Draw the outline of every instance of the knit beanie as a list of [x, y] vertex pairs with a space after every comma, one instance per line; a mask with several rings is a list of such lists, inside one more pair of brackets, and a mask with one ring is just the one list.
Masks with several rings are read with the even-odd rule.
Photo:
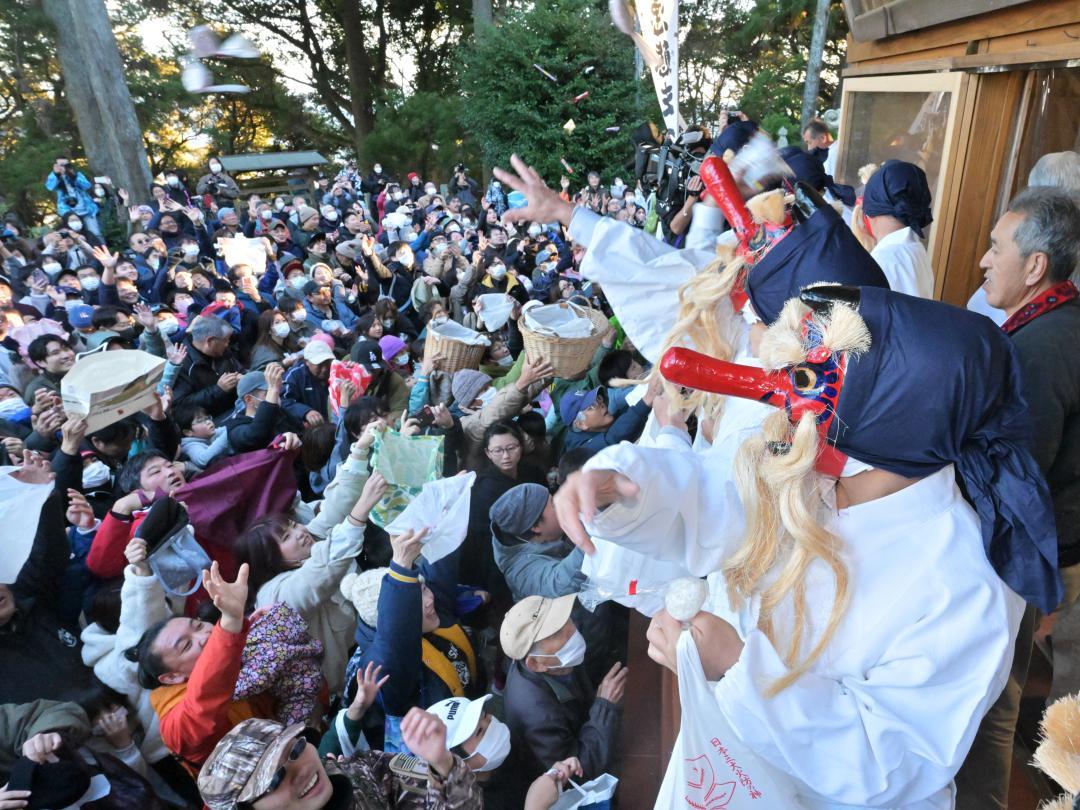
[[451, 392], [459, 407], [468, 408], [486, 386], [490, 384], [491, 378], [480, 371], [469, 369], [463, 369], [454, 373], [451, 385]]

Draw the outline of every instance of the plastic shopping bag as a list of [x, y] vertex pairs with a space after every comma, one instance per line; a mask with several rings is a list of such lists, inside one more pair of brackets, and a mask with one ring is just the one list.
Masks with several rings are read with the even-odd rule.
[[443, 436], [403, 436], [398, 431], [386, 430], [377, 437], [373, 448], [372, 467], [383, 475], [388, 485], [386, 493], [371, 511], [370, 518], [374, 524], [384, 529], [395, 520], [421, 491], [424, 484], [440, 478], [443, 467]]
[[799, 808], [795, 787], [785, 775], [762, 760], [742, 744], [720, 711], [704, 673], [696, 646], [689, 631], [682, 631], [677, 647], [679, 693], [681, 708], [681, 727], [653, 810], [672, 810], [676, 808], [703, 808], [707, 810], [760, 810], [764, 808]]
[[616, 777], [606, 773], [593, 780], [580, 785], [570, 780], [571, 787], [565, 790], [550, 810], [609, 810], [618, 781]]
[[464, 541], [468, 528], [472, 485], [477, 477], [474, 472], [428, 482], [391, 524], [384, 528], [391, 536], [428, 527], [429, 531], [423, 543], [422, 553], [427, 563], [434, 563], [456, 550]]
[[349, 361], [334, 360], [331, 364], [329, 383], [329, 403], [335, 418], [339, 416], [342, 409], [341, 385], [344, 381], [351, 383], [356, 390], [355, 397], [363, 396], [372, 379], [372, 374], [361, 364]]

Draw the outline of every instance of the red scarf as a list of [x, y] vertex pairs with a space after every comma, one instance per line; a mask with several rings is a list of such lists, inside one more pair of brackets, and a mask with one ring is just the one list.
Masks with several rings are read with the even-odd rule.
[[1008, 334], [1012, 334], [1023, 326], [1042, 315], [1080, 296], [1080, 291], [1072, 281], [1066, 280], [1046, 290], [1016, 312], [1002, 325], [1002, 329]]

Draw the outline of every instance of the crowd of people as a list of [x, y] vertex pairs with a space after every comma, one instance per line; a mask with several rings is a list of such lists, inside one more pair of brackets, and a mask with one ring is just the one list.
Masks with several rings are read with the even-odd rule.
[[[725, 167], [765, 134], [743, 116], [701, 143], [702, 171], [663, 214], [651, 189], [592, 171], [579, 190], [564, 176], [554, 188], [516, 158], [483, 189], [461, 165], [444, 186], [411, 172], [399, 181], [376, 162], [365, 176], [353, 162], [286, 197], [246, 194], [213, 155], [198, 179], [171, 169], [141, 197], [58, 157], [44, 183], [56, 202], [47, 227], [6, 214], [0, 239], [0, 502], [18, 564], [0, 569], [1, 807], [69, 807], [113, 796], [122, 806], [240, 808], [551, 808], [567, 785], [621, 772], [630, 598], [583, 605], [582, 590], [625, 586], [613, 569], [657, 585], [685, 576], [708, 579], [710, 598], [689, 621], [652, 609], [648, 655], [682, 678], [680, 636], [692, 637], [715, 699], [682, 711], [722, 715], [744, 745], [791, 782], [800, 807], [1005, 807], [1011, 744], [1037, 613], [1061, 610], [1054, 636], [1055, 694], [1073, 691], [1080, 557], [1077, 527], [1080, 390], [1078, 272], [1080, 155], [1047, 155], [994, 229], [972, 313], [933, 302], [934, 271], [924, 243], [934, 207], [922, 167], [895, 159], [868, 169], [858, 189], [833, 181], [836, 145], [821, 121], [804, 130], [804, 147], [773, 150], [786, 171], [763, 191]], [[383, 472], [421, 440], [438, 439], [432, 479], [475, 473], [461, 546], [429, 562], [426, 528], [388, 534], [387, 504], [408, 497]], [[135, 349], [166, 361], [149, 407], [93, 429], [64, 403], [64, 379], [87, 357]], [[566, 301], [602, 313], [601, 340], [583, 372], [561, 377], [551, 357], [525, 348], [525, 320], [535, 307]], [[482, 357], [454, 368], [431, 337], [452, 321], [486, 337]], [[241, 236], [257, 247], [257, 260], [228, 263], [222, 245]], [[492, 296], [502, 295], [509, 315], [490, 325]], [[615, 795], [620, 807], [648, 807], [655, 799]], [[358, 377], [332, 380], [332, 370], [351, 363]]]

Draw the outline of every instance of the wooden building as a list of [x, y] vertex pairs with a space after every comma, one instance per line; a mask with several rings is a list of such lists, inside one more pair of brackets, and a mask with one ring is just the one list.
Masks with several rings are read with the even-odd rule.
[[1011, 197], [1024, 186], [1031, 167], [1045, 153], [1080, 149], [1080, 2], [1076, 0], [843, 0], [851, 32], [843, 78], [839, 179], [858, 186], [858, 168], [893, 157], [919, 163], [927, 172], [934, 198], [934, 223], [927, 238], [936, 277], [936, 296], [950, 303], [964, 304], [983, 279], [977, 264], [989, 244], [989, 233]]

